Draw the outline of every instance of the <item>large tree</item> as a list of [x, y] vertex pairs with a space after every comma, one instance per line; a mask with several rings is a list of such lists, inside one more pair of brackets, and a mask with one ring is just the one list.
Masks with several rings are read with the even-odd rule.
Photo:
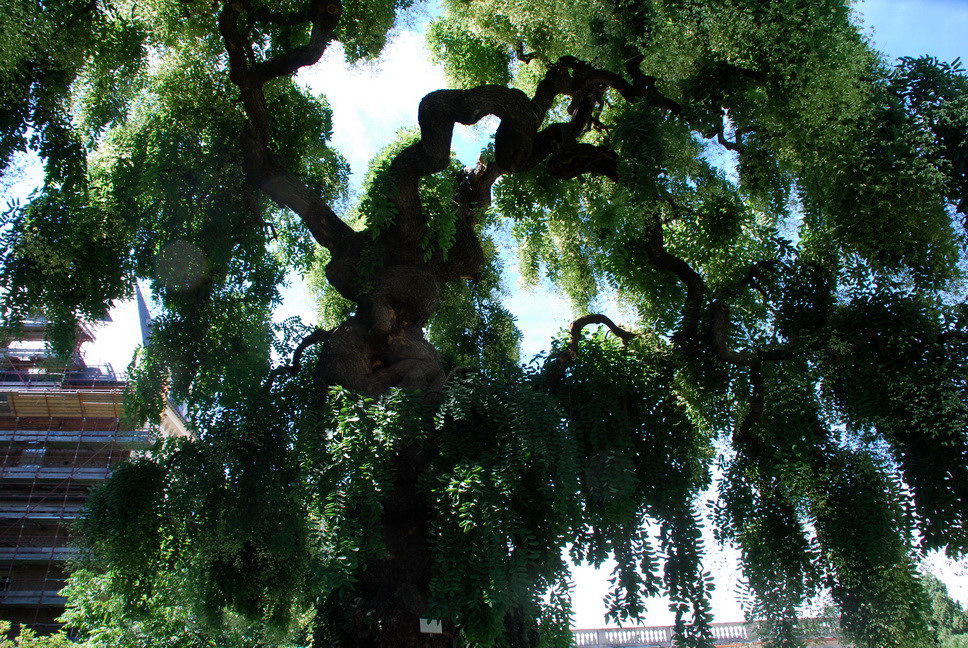
[[[345, 161], [328, 146], [331, 110], [292, 78], [338, 40], [352, 60], [377, 56], [406, 0], [141, 0], [7, 1], [0, 40], [0, 163], [16, 164], [18, 151], [33, 149], [45, 160], [46, 182], [24, 205], [10, 205], [0, 230], [4, 319], [8, 328], [37, 310], [48, 315], [54, 349], [69, 352], [76, 318], [98, 316], [138, 279], [150, 282], [161, 313], [134, 368], [129, 410], [136, 421], [156, 418], [165, 397], [186, 403], [198, 438], [122, 467], [92, 501], [85, 531], [105, 571], [78, 579], [73, 622], [92, 631], [123, 620], [125, 641], [153, 645], [164, 628], [250, 621], [258, 643], [295, 623], [319, 646], [560, 645], [569, 641], [566, 550], [577, 560], [617, 560], [607, 604], [614, 619], [636, 619], [657, 593], [670, 597], [684, 645], [708, 643], [710, 577], [702, 565], [702, 496], [718, 475], [713, 521], [720, 539], [739, 545], [743, 571], [776, 645], [795, 645], [799, 604], [828, 588], [839, 606], [845, 631], [862, 646], [921, 646], [933, 641], [915, 565], [919, 552], [942, 548], [958, 556], [968, 548], [968, 313], [958, 294], [968, 208], [968, 80], [959, 67], [923, 57], [888, 66], [863, 40], [842, 0], [448, 0], [428, 36], [454, 84], [421, 100], [418, 130], [403, 133], [373, 161], [358, 202], [348, 207]], [[502, 263], [516, 246], [526, 280], [546, 275], [582, 314], [538, 364], [519, 365], [514, 319], [502, 306]], [[319, 293], [321, 328], [270, 321], [284, 279], [308, 276]], [[453, 127], [490, 116], [499, 123], [476, 168], [462, 168], [450, 152]], [[613, 299], [630, 314], [621, 327], [590, 310]], [[185, 628], [178, 645], [199, 645], [206, 631]], [[443, 634], [420, 633], [419, 618], [440, 619]]]

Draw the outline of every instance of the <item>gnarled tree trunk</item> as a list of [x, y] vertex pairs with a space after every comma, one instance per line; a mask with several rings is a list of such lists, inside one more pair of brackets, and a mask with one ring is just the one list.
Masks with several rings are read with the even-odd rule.
[[[543, 163], [554, 177], [571, 178], [590, 172], [617, 179], [617, 156], [610, 149], [577, 141], [593, 124], [593, 113], [609, 87], [631, 101], [641, 99], [675, 113], [680, 106], [659, 93], [634, 59], [627, 68], [631, 81], [567, 57], [552, 65], [531, 99], [519, 90], [486, 85], [466, 90], [439, 90], [424, 97], [419, 108], [420, 139], [397, 154], [389, 168], [393, 186], [383, 187], [395, 211], [392, 223], [375, 236], [354, 231], [302, 182], [286, 170], [286, 162], [269, 148], [270, 113], [262, 88], [268, 80], [289, 75], [320, 58], [338, 23], [341, 7], [337, 0], [311, 0], [308, 11], [285, 14], [250, 11], [245, 0], [225, 0], [218, 23], [229, 55], [232, 81], [238, 86], [248, 119], [248, 129], [240, 136], [247, 179], [300, 217], [317, 242], [331, 252], [326, 278], [337, 291], [357, 305], [355, 314], [324, 336], [316, 372], [321, 388], [338, 385], [368, 396], [378, 396], [395, 387], [420, 391], [428, 405], [439, 401], [446, 375], [437, 350], [424, 338], [424, 327], [434, 312], [444, 283], [476, 276], [485, 260], [475, 229], [476, 215], [490, 204], [491, 187], [502, 174], [527, 171]], [[361, 566], [358, 588], [353, 594], [323, 602], [319, 614], [332, 622], [342, 643], [360, 648], [418, 647], [437, 648], [450, 645], [457, 629], [445, 624], [443, 634], [420, 633], [418, 620], [426, 615], [431, 575], [430, 507], [417, 482], [435, 454], [433, 440], [421, 439], [404, 444], [394, 462], [396, 478], [386, 500], [381, 526], [388, 553]], [[449, 163], [454, 124], [473, 124], [489, 114], [499, 117], [493, 160], [461, 175], [453, 201], [458, 206], [455, 242], [448, 251], [437, 249], [427, 259], [424, 248], [428, 221], [417, 190], [421, 178], [444, 171]], [[260, 22], [311, 22], [312, 30], [308, 45], [256, 62], [248, 30]], [[570, 96], [569, 120], [542, 126], [556, 97]], [[367, 276], [361, 276], [364, 257], [377, 267]]]

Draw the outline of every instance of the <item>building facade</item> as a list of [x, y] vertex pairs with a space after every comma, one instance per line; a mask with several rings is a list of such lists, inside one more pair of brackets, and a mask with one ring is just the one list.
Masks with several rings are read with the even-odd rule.
[[64, 609], [65, 599], [59, 594], [66, 577], [66, 563], [79, 552], [72, 530], [92, 487], [106, 480], [116, 464], [150, 447], [159, 435], [186, 436], [187, 425], [174, 407], [168, 406], [159, 429], [125, 427], [121, 409], [125, 382], [118, 379], [111, 367], [86, 366], [80, 349], [93, 338], [89, 328], [81, 326], [78, 347], [67, 367], [53, 365], [44, 345], [44, 321], [26, 322], [20, 339], [5, 343], [0, 351], [0, 619], [31, 626], [39, 632], [49, 632], [57, 627], [56, 619]]

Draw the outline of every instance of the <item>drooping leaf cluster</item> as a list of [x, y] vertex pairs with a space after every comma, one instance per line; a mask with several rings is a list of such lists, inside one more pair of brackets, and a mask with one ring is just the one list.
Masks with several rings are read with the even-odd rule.
[[[262, 620], [274, 629], [295, 622], [328, 638], [340, 622], [330, 617], [329, 602], [353, 600], [366, 562], [386, 555], [381, 517], [397, 473], [393, 458], [405, 444], [429, 440], [438, 450], [418, 484], [431, 508], [434, 565], [430, 593], [435, 616], [460, 625], [464, 642], [514, 646], [518, 641], [557, 646], [569, 644], [568, 571], [563, 552], [568, 546], [576, 557], [599, 563], [612, 553], [619, 560], [610, 597], [614, 616], [633, 620], [645, 613], [643, 595], [669, 594], [685, 637], [707, 638], [709, 576], [703, 570], [695, 498], [709, 482], [710, 437], [691, 426], [680, 399], [663, 391], [671, 360], [653, 344], [626, 350], [601, 334], [582, 342], [579, 356], [561, 372], [555, 359], [527, 374], [490, 376], [467, 369], [452, 376], [439, 407], [428, 410], [415, 396], [396, 391], [376, 401], [335, 390], [322, 403], [309, 370], [275, 380], [246, 403], [212, 412], [196, 440], [161, 447], [150, 457], [126, 464], [90, 499], [83, 529], [95, 557], [70, 592], [72, 617], [92, 633], [105, 614], [88, 590], [107, 592], [111, 607], [128, 619], [163, 628], [179, 595], [192, 598], [198, 641], [229, 631], [235, 615]], [[650, 522], [660, 530], [655, 538], [643, 527]], [[605, 383], [613, 386], [608, 396], [596, 390]], [[120, 631], [112, 624], [103, 633]]]

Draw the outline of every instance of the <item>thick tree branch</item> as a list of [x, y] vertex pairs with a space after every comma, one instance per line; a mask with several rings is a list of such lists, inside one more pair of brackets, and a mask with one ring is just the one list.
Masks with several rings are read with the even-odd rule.
[[530, 62], [539, 56], [535, 53], [525, 53], [524, 46], [524, 42], [519, 42], [515, 48], [515, 52], [516, 58], [526, 64]]
[[739, 139], [738, 133], [735, 142], [729, 141], [725, 136], [723, 124], [720, 124], [716, 132], [717, 138], [721, 145], [729, 150], [736, 152], [740, 152], [744, 150], [745, 146]]
[[256, 13], [247, 17], [257, 20], [261, 17], [276, 20], [294, 21], [304, 14], [312, 26], [309, 43], [261, 62], [249, 61], [251, 44], [246, 33], [240, 30], [239, 24], [248, 4], [241, 0], [225, 0], [217, 22], [228, 54], [231, 80], [239, 89], [243, 107], [248, 118], [248, 127], [241, 137], [244, 171], [249, 182], [261, 188], [280, 205], [289, 208], [301, 218], [317, 242], [333, 251], [353, 232], [318, 195], [286, 169], [286, 161], [273, 153], [270, 148], [271, 121], [263, 87], [267, 80], [293, 74], [301, 67], [315, 63], [322, 55], [333, 36], [342, 9], [338, 0], [312, 0], [307, 11], [288, 14]]
[[[474, 124], [486, 115], [495, 115], [501, 120], [495, 136], [495, 162], [483, 173], [476, 172], [466, 179], [461, 190], [466, 197], [472, 195], [477, 206], [490, 204], [489, 189], [501, 174], [527, 171], [547, 159], [549, 174], [567, 180], [590, 172], [618, 180], [617, 157], [609, 148], [577, 141], [596, 122], [595, 111], [602, 104], [604, 91], [613, 88], [630, 100], [657, 98], [651, 81], [639, 72], [636, 83], [630, 83], [617, 74], [599, 69], [572, 57], [564, 57], [549, 67], [531, 100], [521, 91], [500, 86], [487, 85], [465, 90], [442, 90], [430, 93], [421, 102], [417, 116], [422, 139], [398, 154], [391, 164], [391, 174], [396, 184], [396, 192], [391, 199], [397, 210], [394, 226], [386, 233], [392, 237], [393, 262], [417, 263], [426, 225], [418, 194], [418, 183], [421, 178], [444, 170], [449, 163], [454, 124]], [[538, 130], [559, 95], [571, 97], [568, 121], [555, 123]], [[661, 104], [669, 110], [678, 109], [666, 101]]]
[[270, 371], [268, 377], [263, 386], [263, 389], [269, 390], [278, 376], [284, 373], [291, 375], [295, 375], [301, 370], [301, 360], [304, 353], [310, 346], [326, 341], [332, 332], [322, 329], [316, 329], [302, 339], [293, 354], [293, 358], [291, 364], [278, 367]]
[[630, 340], [637, 336], [638, 334], [624, 329], [616, 325], [611, 319], [604, 315], [598, 314], [588, 314], [574, 321], [570, 328], [570, 347], [576, 349], [581, 339], [581, 334], [584, 328], [593, 324], [598, 324], [605, 325], [610, 331], [621, 339], [624, 345], [628, 344]]
[[570, 340], [567, 349], [556, 357], [556, 364], [563, 369], [568, 364], [578, 355], [578, 350], [584, 328], [590, 325], [597, 324], [605, 325], [610, 331], [622, 340], [623, 345], [627, 345], [637, 334], [619, 327], [607, 316], [600, 314], [588, 314], [574, 321], [570, 328]]
[[699, 338], [699, 325], [704, 297], [706, 292], [706, 285], [701, 275], [682, 259], [668, 252], [664, 245], [664, 235], [661, 222], [654, 218], [651, 223], [646, 223], [645, 252], [656, 268], [672, 272], [685, 286], [687, 290], [680, 330], [673, 337], [674, 341]]
[[565, 350], [558, 354], [554, 361], [545, 374], [543, 383], [537, 382], [532, 386], [532, 390], [538, 390], [543, 384], [553, 391], [564, 376], [566, 368], [578, 355], [579, 346], [584, 328], [593, 324], [605, 325], [614, 334], [622, 340], [623, 345], [627, 345], [637, 334], [619, 327], [607, 316], [599, 314], [590, 314], [577, 319], [571, 324], [569, 343]]
[[629, 59], [626, 64], [626, 70], [641, 95], [652, 105], [677, 115], [682, 112], [682, 106], [677, 102], [663, 95], [655, 86], [657, 81], [656, 77], [645, 75], [641, 70], [641, 64], [645, 57], [640, 54]]
[[[248, 11], [248, 2], [243, 0], [226, 0], [219, 18], [219, 28], [226, 42], [226, 47], [231, 59], [234, 53], [251, 45], [247, 35], [238, 30], [238, 21], [243, 12], [252, 22], [267, 22], [280, 25], [294, 26], [308, 22], [311, 26], [310, 38], [306, 44], [280, 53], [268, 59], [245, 66], [241, 80], [248, 84], [260, 86], [269, 80], [292, 75], [301, 68], [317, 62], [334, 36], [342, 10], [340, 0], [310, 0], [307, 10], [285, 13], [274, 12], [264, 9]], [[233, 82], [239, 72], [236, 62], [232, 61]]]
[[710, 335], [709, 339], [711, 347], [716, 357], [723, 361], [738, 366], [757, 367], [761, 366], [761, 359], [752, 353], [736, 351], [729, 348], [728, 343], [728, 322], [729, 306], [721, 300], [715, 300], [710, 307]]
[[779, 361], [792, 357], [792, 351], [787, 347], [780, 347], [750, 351], [736, 351], [729, 348], [728, 339], [729, 305], [718, 298], [710, 305], [710, 344], [716, 356], [721, 360], [738, 366], [757, 367], [761, 366], [763, 361]]

